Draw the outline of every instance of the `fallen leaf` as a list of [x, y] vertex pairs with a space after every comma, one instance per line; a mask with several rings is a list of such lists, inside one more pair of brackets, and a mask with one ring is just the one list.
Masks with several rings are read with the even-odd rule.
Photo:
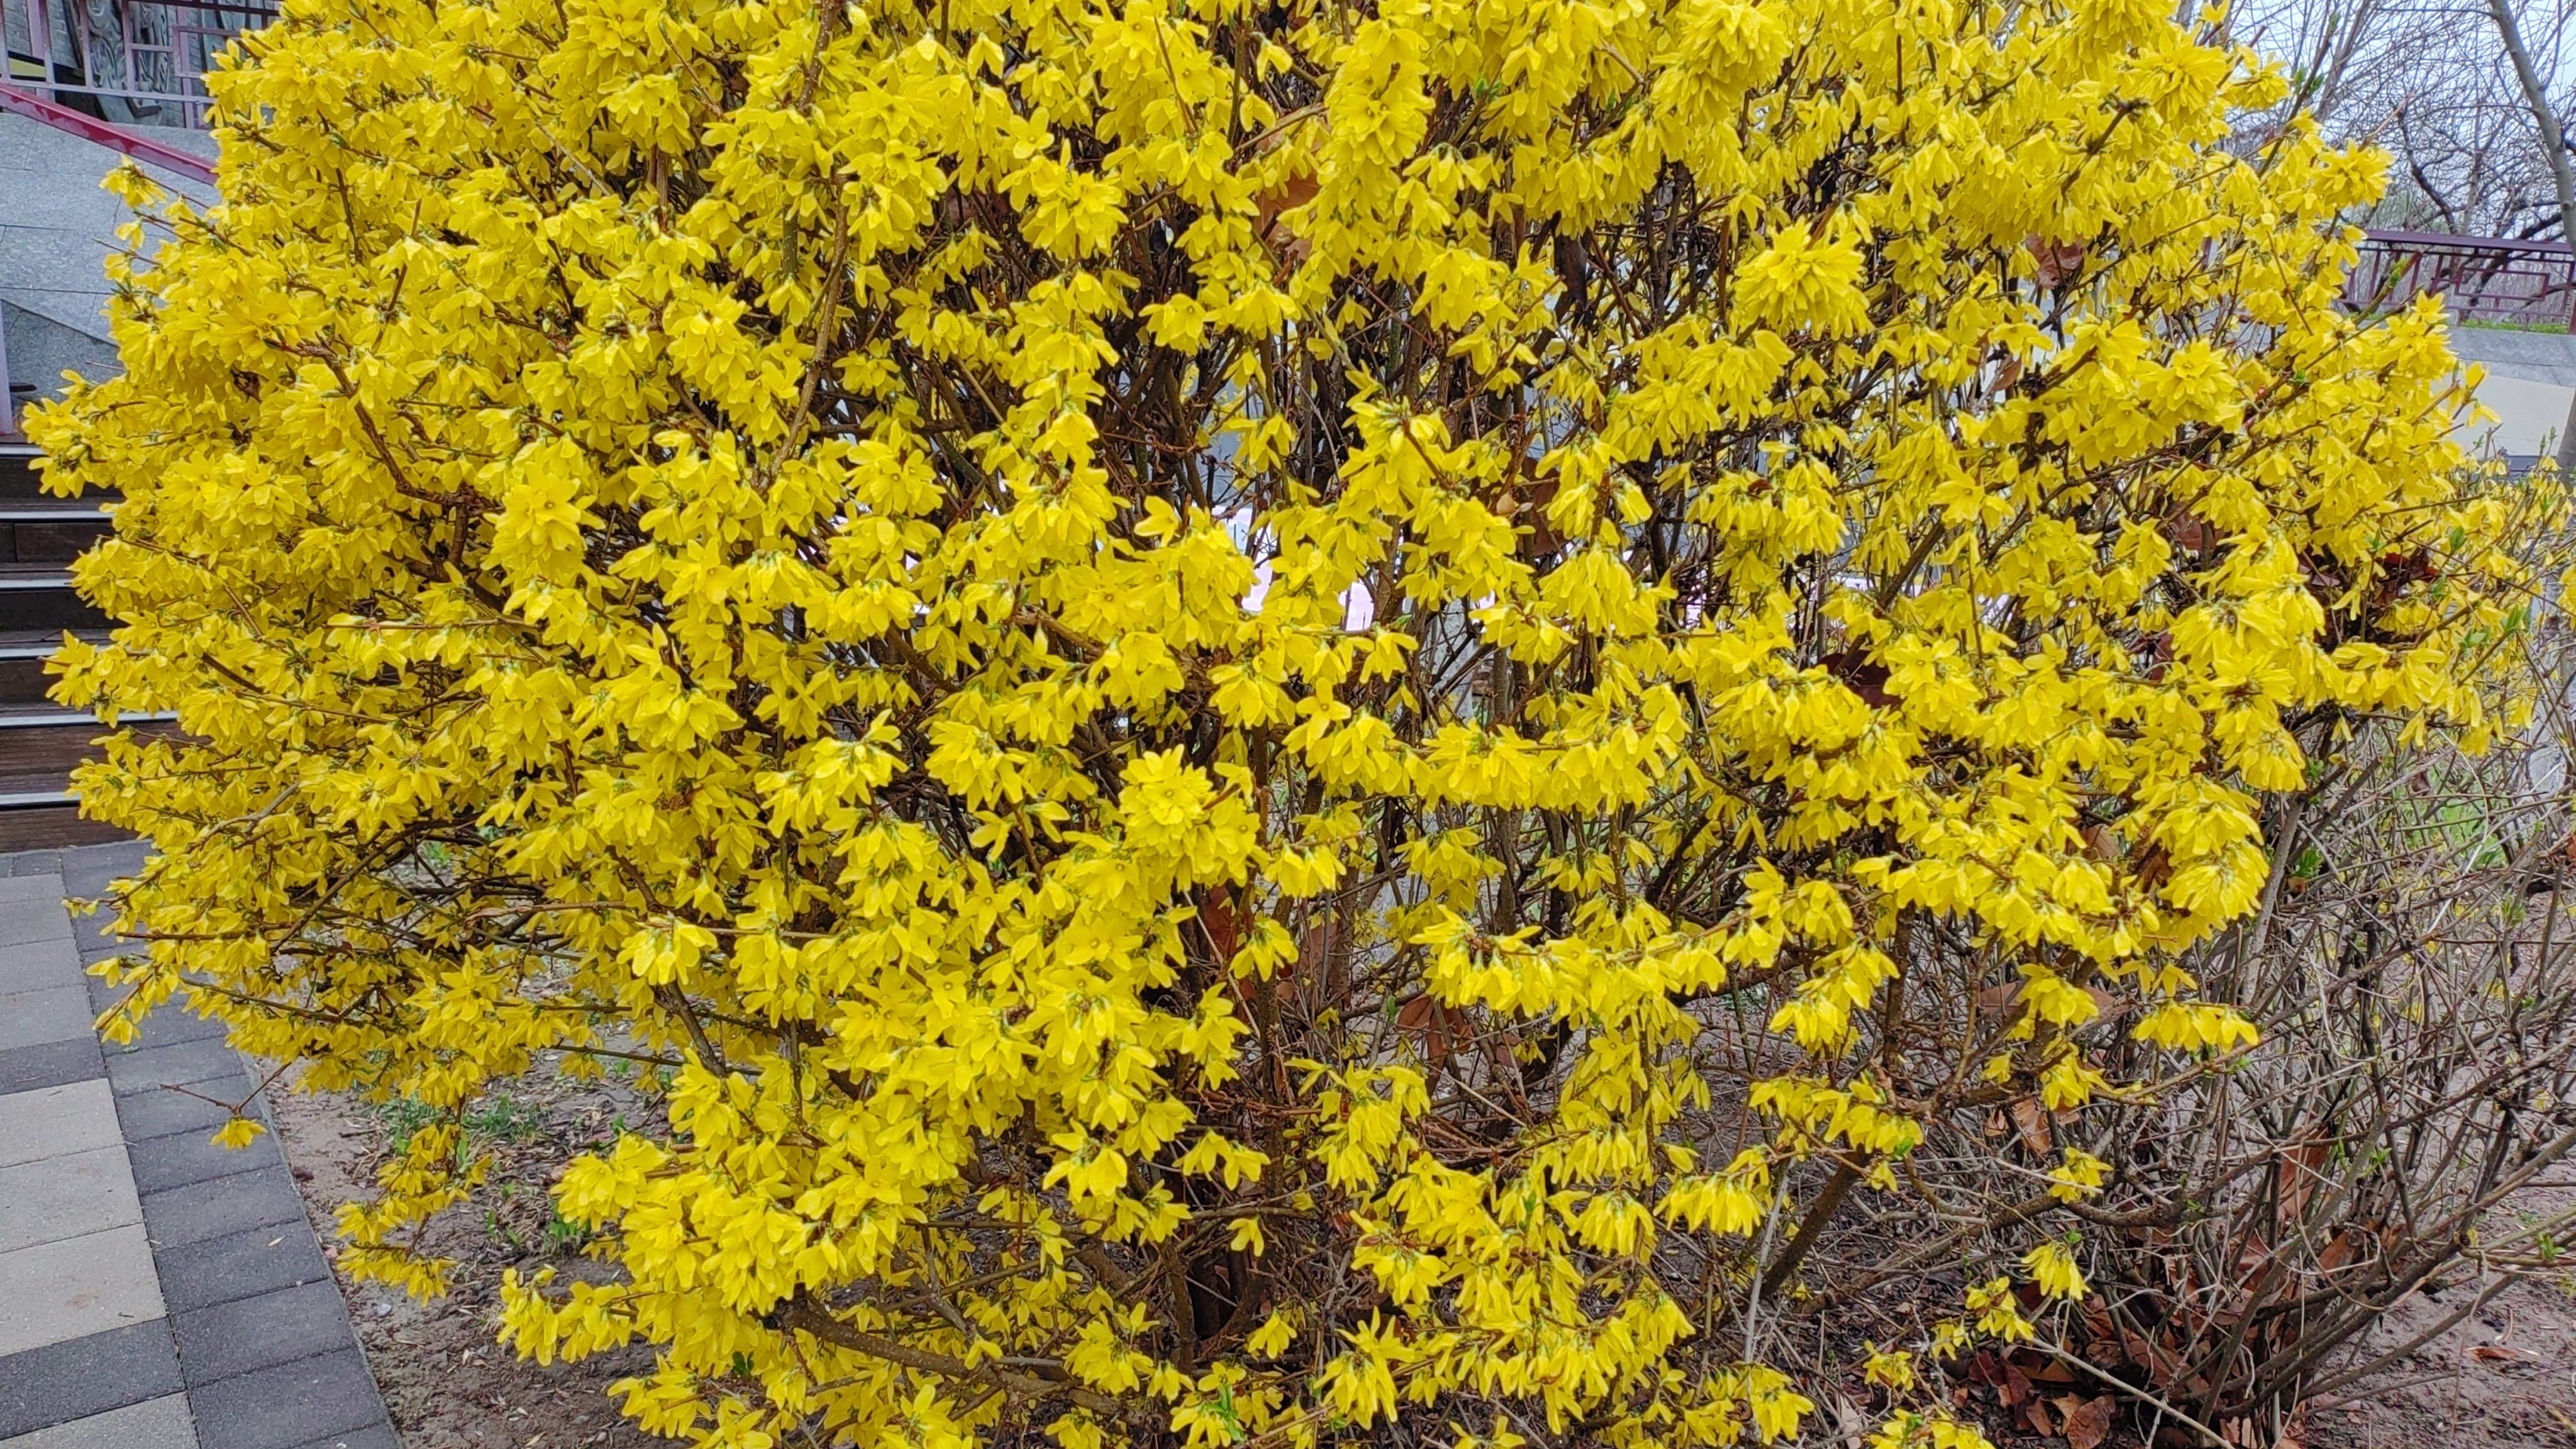
[[2114, 1403], [2113, 1398], [2106, 1393], [2083, 1403], [2067, 1415], [2063, 1431], [2072, 1449], [2096, 1449], [2108, 1435]]
[[2035, 1155], [2046, 1155], [2051, 1151], [2053, 1143], [2048, 1116], [2035, 1097], [2024, 1097], [2011, 1102], [2009, 1110], [2024, 1146]]
[[2055, 1360], [2043, 1360], [2025, 1369], [2026, 1373], [2036, 1383], [2063, 1384], [2075, 1382], [2074, 1371], [2063, 1363]]

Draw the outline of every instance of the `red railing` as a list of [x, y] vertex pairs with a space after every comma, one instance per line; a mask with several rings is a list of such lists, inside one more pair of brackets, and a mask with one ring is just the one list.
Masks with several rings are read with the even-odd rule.
[[22, 115], [211, 186], [215, 179], [214, 169], [203, 158], [153, 139], [148, 132], [103, 122], [84, 112], [43, 98], [40, 93], [0, 84], [0, 111]]
[[5, 31], [7, 72], [0, 82], [101, 122], [127, 127], [205, 127], [209, 102], [201, 78], [233, 37], [267, 25], [276, 15], [274, 0], [0, 0], [0, 31]]
[[2428, 293], [2438, 295], [2456, 319], [2520, 326], [2576, 324], [2576, 250], [2559, 241], [2525, 241], [2425, 233], [2373, 230], [2368, 233], [2344, 294], [2347, 304], [2362, 310], [2383, 311]]

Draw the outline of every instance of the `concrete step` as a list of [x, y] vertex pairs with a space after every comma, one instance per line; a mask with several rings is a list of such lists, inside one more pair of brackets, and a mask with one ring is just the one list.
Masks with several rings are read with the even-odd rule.
[[40, 502], [51, 507], [86, 507], [113, 495], [88, 494], [77, 500], [67, 500], [45, 493], [40, 485], [40, 476], [36, 467], [37, 449], [21, 444], [0, 444], [0, 504], [12, 501]]
[[37, 566], [55, 570], [67, 569], [71, 562], [106, 536], [113, 528], [109, 516], [92, 508], [66, 507], [12, 509], [0, 502], [0, 566]]
[[132, 833], [102, 822], [82, 818], [75, 804], [54, 805], [0, 810], [0, 852], [47, 850], [132, 840]]
[[[101, 753], [95, 743], [109, 728], [80, 712], [54, 710], [0, 713], [0, 811], [70, 803], [69, 784], [74, 766]], [[173, 733], [173, 727], [166, 717], [127, 717], [141, 733]]]
[[38, 631], [50, 634], [63, 631], [104, 633], [110, 626], [104, 614], [82, 599], [72, 590], [69, 574], [59, 566], [0, 564], [0, 632]]
[[48, 692], [55, 679], [44, 668], [45, 660], [58, 648], [61, 636], [57, 634], [53, 639], [27, 643], [0, 642], [0, 716], [55, 710], [59, 708], [48, 699]]

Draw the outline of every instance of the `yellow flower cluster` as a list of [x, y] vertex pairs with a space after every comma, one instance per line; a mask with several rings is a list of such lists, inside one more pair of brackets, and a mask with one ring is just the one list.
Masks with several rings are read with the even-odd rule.
[[[2282, 82], [2142, 0], [818, 0], [294, 0], [216, 90], [225, 200], [120, 267], [116, 327], [128, 370], [37, 416], [54, 486], [121, 488], [115, 533], [77, 572], [122, 628], [58, 656], [67, 704], [177, 714], [183, 737], [125, 735], [78, 782], [90, 813], [148, 832], [160, 853], [118, 899], [132, 1012], [182, 991], [316, 1086], [409, 1095], [446, 1114], [343, 1220], [354, 1268], [432, 1291], [442, 1270], [403, 1245], [480, 1170], [457, 1124], [480, 1092], [529, 1071], [650, 1074], [669, 1111], [564, 1172], [557, 1210], [597, 1231], [610, 1282], [514, 1284], [506, 1334], [537, 1358], [646, 1341], [660, 1356], [626, 1401], [645, 1427], [708, 1445], [1321, 1445], [1408, 1426], [1466, 1444], [1720, 1445], [1793, 1436], [1814, 1405], [1757, 1331], [1851, 1194], [1909, 1194], [1919, 1145], [2008, 1104], [2062, 1122], [2255, 1039], [2181, 961], [2266, 889], [2262, 795], [2301, 787], [2363, 717], [2488, 740], [2521, 708], [2505, 664], [2536, 576], [2513, 552], [2557, 507], [2461, 469], [2452, 360], [2429, 307], [2366, 323], [2333, 306], [2380, 163], [2294, 126], [2253, 154], [2221, 144]], [[2041, 1210], [1980, 1250], [2057, 1300], [2089, 1291], [2065, 1218], [2118, 1164], [1966, 1134]], [[1998, 1277], [1930, 1345], [2033, 1332]], [[1982, 1443], [1936, 1413], [1893, 1419], [1881, 1443]], [[1877, 1380], [1910, 1392], [1913, 1359], [1871, 1352]]]

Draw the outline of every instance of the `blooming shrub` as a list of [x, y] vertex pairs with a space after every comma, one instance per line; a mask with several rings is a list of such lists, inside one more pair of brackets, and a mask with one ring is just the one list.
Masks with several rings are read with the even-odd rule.
[[[1921, 1335], [1868, 1351], [1887, 1444], [1982, 1442], [1927, 1385], [1925, 1357], [2032, 1335], [2088, 1292], [2084, 1210], [2123, 1169], [2086, 1114], [2224, 1069], [2255, 1028], [2194, 988], [2188, 950], [2256, 909], [2273, 874], [2260, 817], [2370, 716], [2480, 744], [2520, 718], [2510, 641], [2537, 576], [2513, 549], [2554, 514], [2459, 467], [2454, 368], [2429, 305], [2373, 323], [2334, 305], [2380, 162], [2295, 128], [2250, 156], [2220, 145], [2282, 82], [2147, 3], [1739, 0], [778, 4], [757, 0], [297, 0], [216, 85], [225, 201], [123, 268], [116, 327], [128, 368], [36, 418], [56, 486], [121, 488], [115, 533], [77, 571], [120, 630], [59, 655], [64, 702], [178, 715], [185, 738], [123, 736], [79, 781], [88, 812], [149, 834], [159, 854], [118, 897], [131, 1015], [182, 993], [314, 1086], [409, 1095], [447, 1112], [342, 1220], [351, 1269], [435, 1292], [441, 1269], [405, 1245], [476, 1171], [453, 1122], [490, 1086], [532, 1071], [669, 1073], [669, 1120], [568, 1165], [557, 1210], [597, 1231], [613, 1282], [514, 1286], [505, 1334], [538, 1358], [642, 1340], [660, 1352], [628, 1411], [700, 1444], [1316, 1444], [1378, 1435], [1703, 1446], [1798, 1433], [1826, 1383], [1768, 1346], [1835, 1222], [1910, 1201], [1967, 1221]], [[2051, 1150], [1980, 1129], [2003, 1110], [2058, 1123]], [[1931, 1140], [1968, 1144], [1969, 1168], [1917, 1171]]]

